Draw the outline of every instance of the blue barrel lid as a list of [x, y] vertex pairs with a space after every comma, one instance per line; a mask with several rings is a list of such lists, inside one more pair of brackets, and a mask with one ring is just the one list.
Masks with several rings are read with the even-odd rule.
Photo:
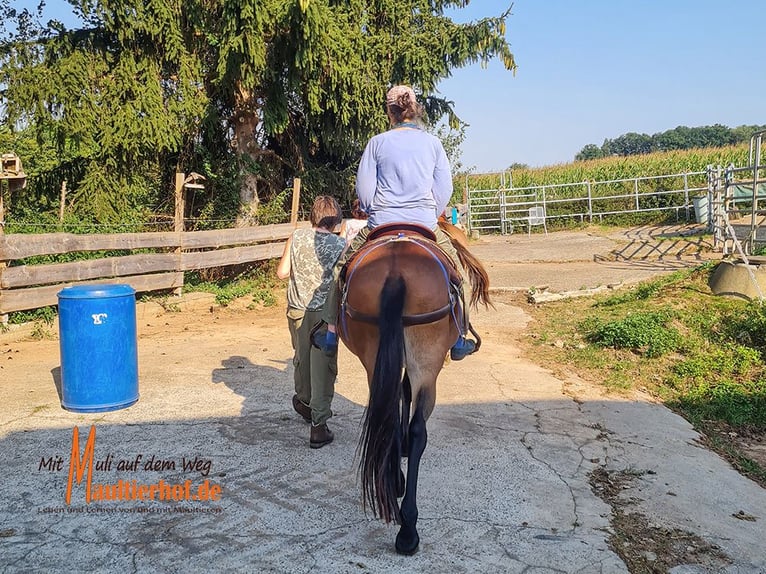
[[130, 296], [135, 295], [135, 291], [129, 284], [92, 284], [90, 285], [85, 284], [68, 287], [63, 289], [58, 293], [58, 299], [83, 299], [106, 298]]

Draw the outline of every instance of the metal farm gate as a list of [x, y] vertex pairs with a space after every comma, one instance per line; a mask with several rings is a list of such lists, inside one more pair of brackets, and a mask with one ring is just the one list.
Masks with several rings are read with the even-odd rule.
[[699, 209], [704, 203], [700, 198], [706, 197], [709, 191], [709, 180], [708, 171], [702, 171], [602, 181], [591, 181], [523, 187], [504, 186], [504, 173], [498, 189], [469, 189], [466, 180], [466, 192], [468, 207], [467, 224], [470, 230], [485, 233], [511, 234], [518, 225], [526, 229], [531, 215], [540, 213], [540, 208], [546, 221], [569, 218], [573, 218], [583, 222], [602, 221], [606, 217], [631, 213], [669, 211], [675, 214], [676, 219], [690, 219], [695, 208]]
[[762, 150], [764, 136], [766, 131], [757, 132], [751, 137], [749, 155], [749, 166], [738, 168], [731, 164], [724, 169], [720, 167], [710, 172], [710, 183], [711, 229], [714, 234], [715, 245], [720, 248], [725, 255], [737, 255], [747, 261], [748, 257], [759, 255], [766, 245], [766, 230], [760, 229], [766, 222], [766, 165], [761, 165], [764, 160]]

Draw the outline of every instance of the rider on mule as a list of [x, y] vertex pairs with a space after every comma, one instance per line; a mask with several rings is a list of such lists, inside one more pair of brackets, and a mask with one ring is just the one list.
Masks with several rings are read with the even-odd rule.
[[[328, 295], [322, 318], [328, 325], [327, 331], [316, 331], [313, 342], [328, 355], [337, 353], [338, 339], [336, 332], [339, 292], [337, 279], [343, 265], [365, 242], [370, 232], [378, 226], [395, 223], [413, 223], [422, 225], [435, 233], [438, 246], [446, 252], [459, 270], [458, 254], [449, 237], [437, 224], [437, 217], [445, 211], [453, 190], [450, 166], [444, 149], [439, 139], [421, 129], [419, 122], [425, 110], [418, 102], [410, 86], [398, 85], [387, 91], [386, 108], [391, 125], [391, 129], [370, 139], [362, 156], [357, 174], [356, 189], [361, 209], [368, 213], [368, 225], [358, 233], [336, 265], [335, 271], [336, 283]], [[460, 360], [477, 350], [476, 342], [465, 337], [468, 326], [468, 304], [462, 303], [463, 318], [460, 335], [450, 351], [452, 360]], [[461, 291], [460, 296], [462, 302], [467, 301]], [[464, 281], [458, 287], [462, 292]]]

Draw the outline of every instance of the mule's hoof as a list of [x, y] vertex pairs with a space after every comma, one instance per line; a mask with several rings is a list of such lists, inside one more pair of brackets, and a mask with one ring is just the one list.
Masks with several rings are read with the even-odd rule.
[[407, 536], [403, 535], [401, 529], [396, 538], [395, 547], [398, 554], [410, 556], [415, 554], [419, 548], [419, 536], [415, 530], [414, 536]]

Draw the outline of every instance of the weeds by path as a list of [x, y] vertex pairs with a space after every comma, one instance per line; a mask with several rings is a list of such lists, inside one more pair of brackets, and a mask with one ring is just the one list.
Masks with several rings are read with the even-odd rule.
[[766, 443], [766, 307], [759, 303], [714, 296], [706, 285], [714, 265], [708, 264], [692, 270], [678, 272], [608, 296], [597, 296], [538, 305], [529, 309], [535, 320], [529, 325], [526, 343], [547, 363], [574, 370], [583, 378], [602, 385], [610, 392], [621, 393], [636, 389], [649, 393], [686, 418], [706, 437], [709, 446], [727, 458], [739, 471], [766, 487], [766, 456], [756, 447]]

